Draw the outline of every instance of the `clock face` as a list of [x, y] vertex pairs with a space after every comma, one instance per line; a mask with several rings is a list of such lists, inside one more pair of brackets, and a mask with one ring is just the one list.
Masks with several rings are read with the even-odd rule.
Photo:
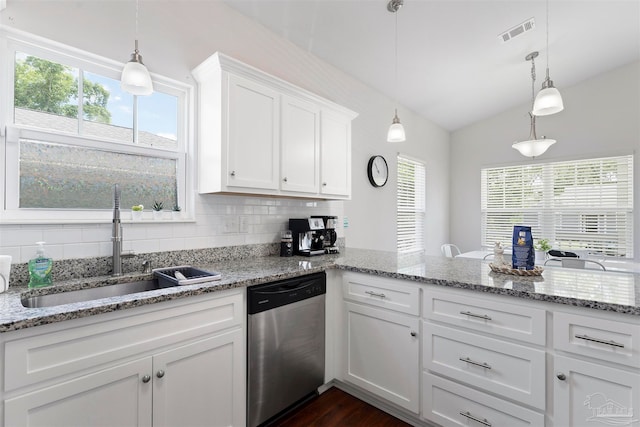
[[388, 179], [388, 166], [386, 160], [380, 155], [370, 157], [367, 169], [368, 177], [371, 184], [375, 187], [381, 187], [385, 185]]

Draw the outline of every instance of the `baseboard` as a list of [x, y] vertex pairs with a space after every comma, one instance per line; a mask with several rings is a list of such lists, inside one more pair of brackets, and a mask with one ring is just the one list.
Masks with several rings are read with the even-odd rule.
[[320, 394], [333, 386], [381, 410], [415, 427], [438, 427], [438, 424], [433, 424], [419, 418], [419, 414], [414, 414], [404, 409], [383, 400], [374, 395], [369, 392], [352, 385], [333, 378], [333, 380], [322, 386], [323, 390], [319, 390]]

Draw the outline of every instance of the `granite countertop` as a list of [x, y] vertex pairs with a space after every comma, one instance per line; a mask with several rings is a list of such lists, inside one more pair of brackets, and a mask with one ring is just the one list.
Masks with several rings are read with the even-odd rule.
[[249, 286], [326, 270], [333, 268], [444, 286], [505, 295], [640, 316], [640, 274], [591, 271], [554, 267], [546, 268], [542, 277], [522, 277], [492, 273], [487, 262], [482, 260], [421, 256], [402, 256], [389, 252], [355, 249], [346, 249], [342, 254], [318, 256], [309, 258], [296, 256], [289, 258], [270, 256], [221, 261], [214, 264], [196, 266], [206, 270], [220, 272], [223, 278], [217, 281], [162, 289], [140, 293], [44, 308], [24, 308], [21, 303], [21, 296], [26, 293], [32, 295], [133, 281], [151, 279], [151, 274], [130, 274], [114, 278], [106, 276], [94, 278], [65, 281], [48, 288], [29, 290], [24, 287], [10, 287], [7, 292], [0, 294], [0, 333], [77, 318], [223, 290]]

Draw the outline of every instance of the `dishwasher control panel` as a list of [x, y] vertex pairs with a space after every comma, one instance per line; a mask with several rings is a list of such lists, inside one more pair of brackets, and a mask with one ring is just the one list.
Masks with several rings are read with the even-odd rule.
[[277, 307], [314, 297], [320, 295], [326, 294], [326, 273], [317, 273], [249, 287], [247, 291], [248, 306], [247, 311], [248, 315], [259, 313]]

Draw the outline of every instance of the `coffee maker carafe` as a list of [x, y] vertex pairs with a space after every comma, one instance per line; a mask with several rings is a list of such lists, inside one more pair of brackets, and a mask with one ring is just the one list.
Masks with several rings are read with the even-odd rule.
[[337, 216], [313, 216], [310, 218], [320, 218], [323, 220], [324, 228], [325, 228], [324, 235], [323, 247], [326, 254], [332, 254], [339, 253], [339, 250], [336, 244], [337, 238], [336, 228], [337, 224]]
[[289, 219], [289, 228], [292, 232], [293, 242], [293, 253], [297, 255], [311, 256], [324, 254], [325, 227], [322, 218], [305, 218], [301, 219]]

